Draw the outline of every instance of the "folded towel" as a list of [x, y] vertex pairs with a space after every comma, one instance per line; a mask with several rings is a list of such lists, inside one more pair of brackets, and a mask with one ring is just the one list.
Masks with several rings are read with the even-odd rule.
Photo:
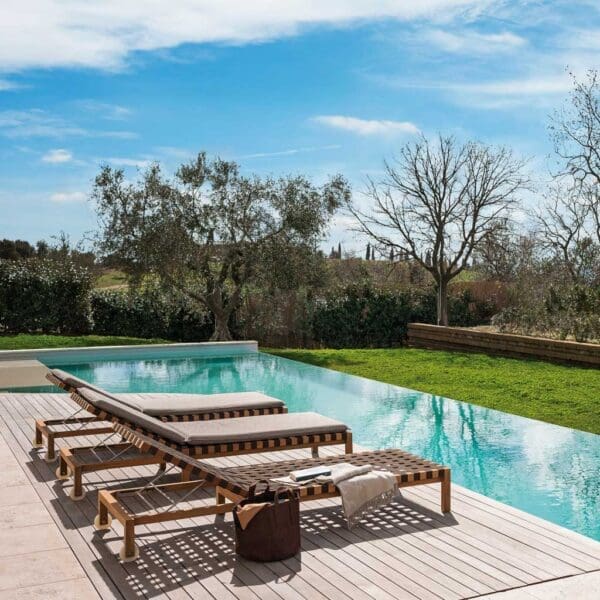
[[341, 481], [337, 485], [342, 501], [343, 508], [349, 527], [355, 526], [368, 513], [390, 502], [398, 490], [395, 475], [388, 471], [373, 470]]
[[343, 508], [349, 527], [355, 526], [368, 513], [390, 502], [397, 492], [397, 485], [395, 475], [389, 471], [373, 470], [371, 465], [356, 466], [349, 463], [339, 463], [331, 466], [331, 476], [319, 476], [309, 481], [297, 482], [288, 477], [273, 479], [272, 481], [285, 486], [297, 488], [312, 483], [332, 483], [336, 486], [340, 493]]
[[331, 467], [331, 473], [329, 477], [317, 477], [317, 480], [327, 481], [331, 481], [334, 485], [338, 486], [338, 484], [348, 479], [370, 472], [372, 469], [371, 465], [356, 466], [349, 463], [339, 463]]
[[266, 503], [247, 504], [243, 506], [236, 507], [236, 514], [238, 518], [242, 530], [245, 530], [250, 522], [263, 508], [270, 503]]

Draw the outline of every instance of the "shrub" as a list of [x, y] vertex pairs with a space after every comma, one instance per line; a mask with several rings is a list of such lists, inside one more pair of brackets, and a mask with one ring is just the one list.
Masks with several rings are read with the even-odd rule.
[[314, 340], [333, 347], [388, 346], [396, 342], [400, 342], [406, 338], [406, 328], [412, 310], [407, 294], [393, 294], [374, 290], [368, 287], [361, 288], [349, 287], [338, 295], [329, 297], [315, 307], [312, 322]]
[[[313, 315], [312, 322], [314, 340], [322, 344], [334, 347], [355, 347], [388, 346], [405, 343], [408, 322], [436, 323], [436, 296], [434, 291], [429, 289], [420, 291], [408, 290], [396, 292], [375, 290], [368, 286], [347, 288], [336, 294], [332, 294], [316, 305]], [[477, 325], [488, 321], [494, 310], [493, 304], [482, 301], [475, 301], [469, 291], [465, 290], [455, 296], [451, 296], [449, 302], [450, 321], [452, 325], [463, 326]]]
[[91, 324], [90, 315], [89, 295], [91, 287], [91, 277], [89, 271], [68, 261], [61, 262], [35, 258], [15, 262], [0, 260], [0, 330], [6, 333], [32, 332], [53, 333], [80, 334], [88, 332]]
[[577, 341], [600, 340], [600, 287], [588, 286], [574, 284], [566, 285], [550, 285], [541, 300], [532, 301], [528, 298], [522, 298], [521, 302], [502, 311], [494, 317], [493, 322], [501, 331], [529, 334], [538, 334], [564, 339], [571, 337]]
[[91, 296], [91, 301], [94, 325], [94, 333], [102, 335], [121, 335], [148, 338], [162, 338], [180, 341], [204, 341], [209, 339], [214, 329], [212, 319], [206, 314], [195, 310], [183, 299], [171, 298], [154, 287], [140, 290], [132, 289], [128, 291], [107, 291], [95, 290]]

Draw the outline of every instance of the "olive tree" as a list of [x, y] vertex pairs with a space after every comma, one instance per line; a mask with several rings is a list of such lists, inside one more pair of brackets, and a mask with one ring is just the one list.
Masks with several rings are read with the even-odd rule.
[[459, 143], [452, 137], [439, 136], [433, 140], [422, 137], [403, 146], [396, 158], [384, 162], [384, 177], [379, 181], [370, 180], [366, 193], [368, 206], [365, 210], [349, 204], [350, 213], [356, 218], [358, 231], [364, 234], [381, 249], [393, 249], [417, 262], [432, 275], [437, 289], [437, 324], [448, 325], [448, 284], [466, 268], [475, 249], [505, 221], [519, 191], [527, 185], [527, 179], [523, 172], [525, 162], [514, 157], [511, 150], [504, 148], [496, 148], [473, 142]]
[[319, 188], [302, 176], [275, 178], [242, 175], [236, 163], [217, 159], [210, 161], [203, 152], [194, 160], [181, 166], [172, 180], [164, 176], [158, 164], [150, 166], [135, 183], [127, 182], [123, 171], [105, 165], [95, 180], [92, 197], [95, 202], [101, 228], [98, 243], [101, 253], [115, 257], [135, 280], [154, 275], [166, 287], [183, 295], [212, 314], [216, 323], [212, 340], [231, 340], [229, 321], [241, 302], [244, 291], [252, 282], [265, 277], [265, 263], [274, 275], [289, 282], [306, 276], [297, 256], [314, 256], [319, 242], [332, 214], [350, 196], [348, 187], [342, 176], [335, 177]]

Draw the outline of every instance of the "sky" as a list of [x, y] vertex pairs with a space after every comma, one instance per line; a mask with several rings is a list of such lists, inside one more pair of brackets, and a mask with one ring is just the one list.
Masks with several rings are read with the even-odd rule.
[[[339, 172], [350, 181], [357, 203], [363, 203], [366, 178], [380, 176], [383, 161], [419, 135], [453, 134], [460, 139], [513, 147], [518, 156], [526, 157], [534, 180], [543, 183], [553, 160], [548, 127], [551, 114], [565, 105], [572, 85], [568, 71], [583, 79], [586, 69], [600, 68], [600, 3], [595, 0], [547, 1], [441, 0], [285, 0], [171, 0], [2, 0], [0, 7], [0, 238], [47, 239], [65, 230], [74, 242], [87, 238], [97, 222], [89, 196], [95, 174], [103, 163], [124, 169], [131, 180], [152, 161], [159, 161], [168, 174], [199, 151], [239, 162], [244, 172], [265, 175], [308, 174], [318, 185]], [[347, 247], [358, 244], [345, 216], [336, 217], [323, 247], [339, 243]]]

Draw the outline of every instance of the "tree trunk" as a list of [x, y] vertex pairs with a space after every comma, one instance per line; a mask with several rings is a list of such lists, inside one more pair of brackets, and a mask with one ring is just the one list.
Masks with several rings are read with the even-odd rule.
[[437, 325], [448, 326], [448, 295], [447, 282], [443, 279], [437, 282]]
[[214, 313], [215, 325], [214, 331], [210, 339], [212, 341], [232, 341], [232, 336], [228, 324], [228, 316], [220, 314]]

